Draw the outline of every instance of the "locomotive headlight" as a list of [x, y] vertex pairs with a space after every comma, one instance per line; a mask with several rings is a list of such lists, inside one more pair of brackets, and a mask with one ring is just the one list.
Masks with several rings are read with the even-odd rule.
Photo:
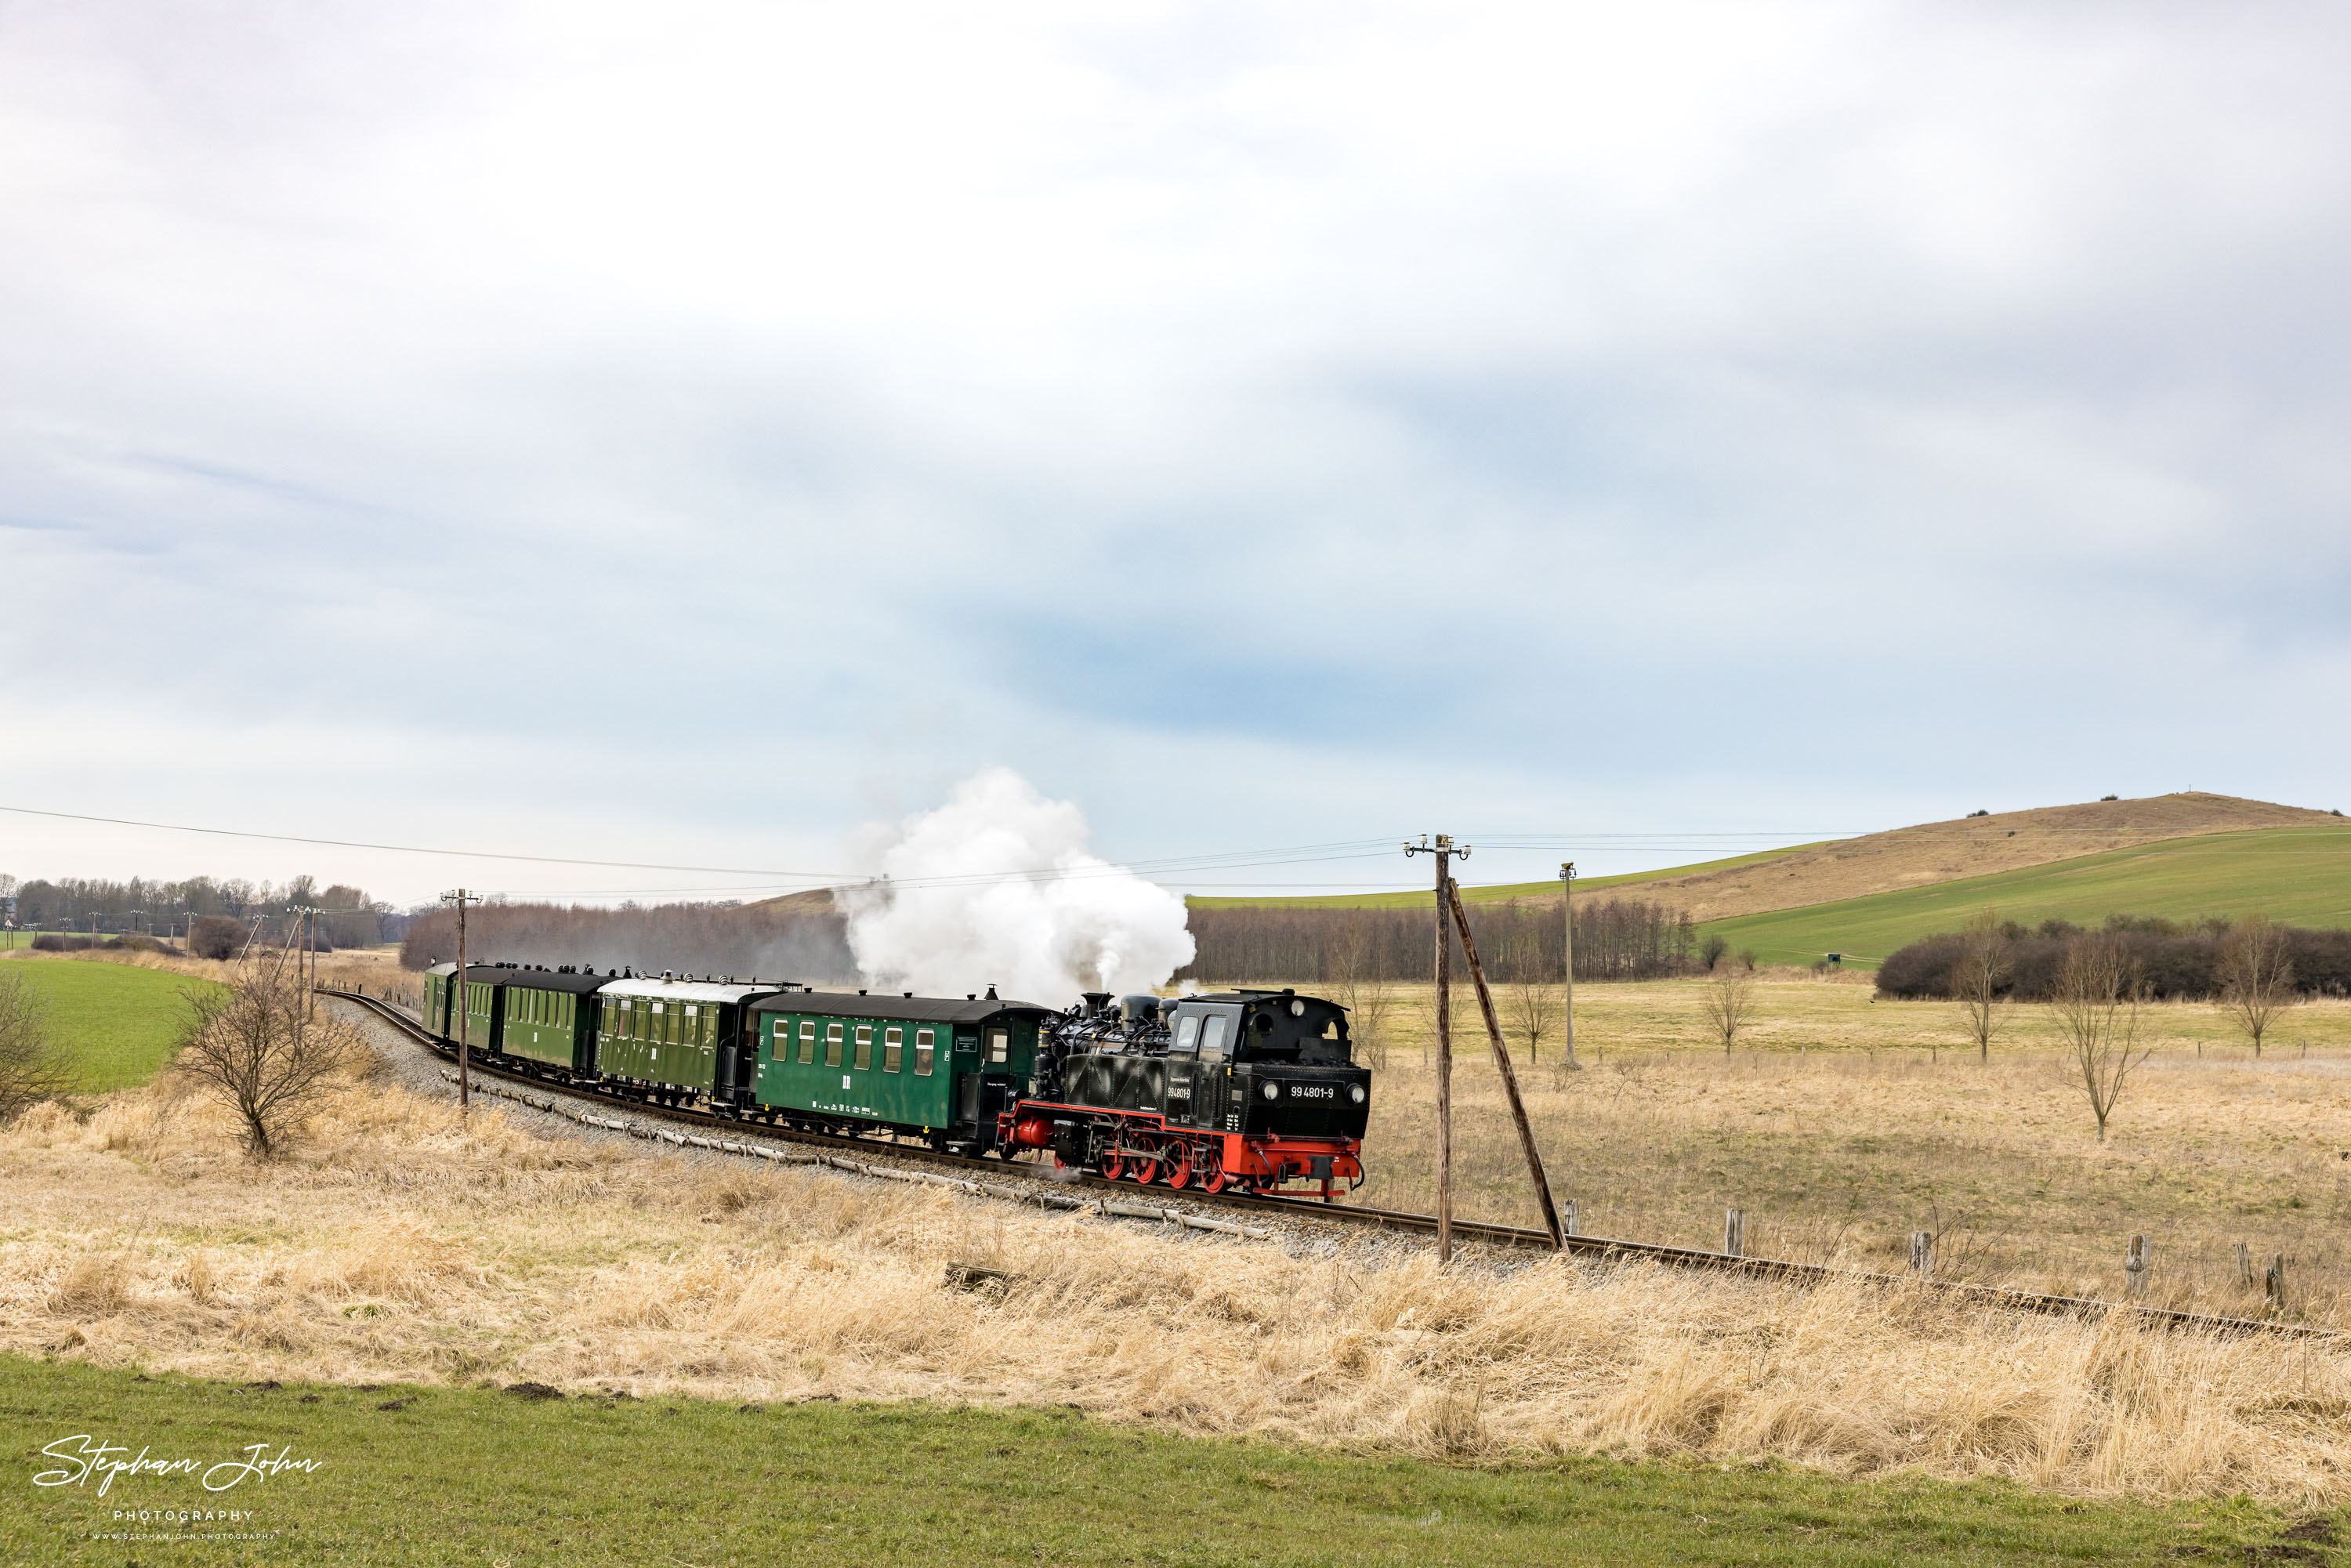
[[1261, 1092], [1263, 1097], [1270, 1101], [1279, 1098], [1280, 1092], [1280, 1087], [1278, 1083], [1270, 1082], [1262, 1084]]
[[1305, 1010], [1305, 1005], [1302, 999], [1293, 999], [1290, 1004], [1290, 1011], [1293, 1017], [1302, 1017]]
[[1364, 1103], [1366, 1099], [1366, 1091], [1362, 1084], [1352, 1085], [1349, 1092], [1352, 1102], [1358, 1104]]

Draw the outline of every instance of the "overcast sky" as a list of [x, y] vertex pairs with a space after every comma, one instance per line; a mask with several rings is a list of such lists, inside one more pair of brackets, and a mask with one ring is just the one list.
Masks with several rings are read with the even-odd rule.
[[[2346, 808], [2346, 690], [2351, 20], [2326, 5], [140, 5], [21, 0], [0, 8], [0, 805], [327, 838], [759, 871], [758, 877], [442, 860], [0, 818], [0, 872], [346, 876], [403, 902], [455, 883], [569, 894], [786, 885], [771, 873], [871, 870], [876, 831], [997, 764], [1083, 808], [1101, 854], [1141, 862], [1442, 831], [1538, 845], [1473, 861], [1471, 881], [1543, 873], [1569, 843], [1599, 872], [1967, 812], [2191, 788]], [[1426, 868], [1385, 856], [1195, 870], [1185, 886], [1422, 881]]]

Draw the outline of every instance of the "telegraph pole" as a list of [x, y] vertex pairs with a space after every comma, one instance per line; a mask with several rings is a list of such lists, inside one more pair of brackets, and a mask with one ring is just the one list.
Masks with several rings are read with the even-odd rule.
[[1564, 1030], [1567, 1062], [1570, 1071], [1579, 1071], [1581, 1065], [1575, 1055], [1574, 1040], [1572, 883], [1576, 874], [1573, 862], [1562, 863], [1564, 945], [1565, 1019]]
[[453, 981], [452, 999], [458, 1011], [459, 1059], [459, 1080], [461, 1112], [470, 1113], [469, 1051], [466, 1015], [466, 974], [465, 944], [466, 911], [468, 904], [480, 902], [480, 896], [463, 887], [443, 894], [442, 903], [455, 904], [457, 915], [457, 967]]
[[1426, 852], [1436, 856], [1436, 1059], [1439, 1170], [1437, 1219], [1440, 1268], [1449, 1263], [1451, 1256], [1451, 1206], [1452, 1134], [1450, 1116], [1450, 1028], [1451, 929], [1449, 860], [1456, 854], [1466, 860], [1471, 852], [1469, 845], [1456, 846], [1450, 835], [1437, 834], [1433, 844], [1425, 834], [1421, 843], [1403, 846], [1407, 856]]

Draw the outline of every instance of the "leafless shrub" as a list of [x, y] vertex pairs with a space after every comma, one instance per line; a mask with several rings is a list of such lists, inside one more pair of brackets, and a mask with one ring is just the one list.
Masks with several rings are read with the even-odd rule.
[[[1509, 987], [1507, 994], [1512, 1019], [1527, 1044], [1530, 1065], [1539, 1061], [1540, 1042], [1557, 1022], [1561, 1009], [1561, 998], [1552, 988], [1532, 979], [1523, 979]], [[1571, 1071], [1575, 1066], [1571, 1056], [1566, 1064]]]
[[1971, 1039], [1979, 1045], [1980, 1061], [1989, 1062], [1989, 1042], [2000, 1022], [1999, 994], [2011, 969], [2011, 945], [1995, 911], [1987, 908], [1971, 920], [1962, 937], [1961, 951], [1951, 971], [1951, 986]]
[[245, 1151], [253, 1160], [266, 1161], [283, 1152], [326, 1101], [339, 1074], [360, 1061], [363, 1050], [347, 1024], [335, 1018], [305, 1019], [306, 990], [290, 974], [256, 966], [223, 988], [183, 993], [192, 1015], [174, 1061], [174, 1073], [235, 1114]]
[[34, 1104], [63, 1093], [70, 1086], [71, 1077], [67, 1057], [50, 1032], [41, 998], [26, 985], [21, 973], [0, 972], [0, 1125], [11, 1122]]
[[2136, 1033], [2144, 996], [2143, 979], [2119, 940], [2103, 934], [2074, 938], [2058, 972], [2053, 1006], [2064, 1035], [2072, 1069], [2077, 1074], [2096, 1122], [2098, 1143], [2105, 1141], [2109, 1120], [2131, 1073], [2147, 1061], [2152, 1048], [2137, 1046]]
[[1738, 1034], [1751, 1019], [1756, 982], [1755, 972], [1742, 965], [1720, 967], [1701, 985], [1701, 1009], [1710, 1034], [1720, 1040], [1727, 1055], [1731, 1051]]
[[2223, 942], [2218, 967], [2222, 1007], [2233, 1024], [2251, 1042], [2257, 1059], [2261, 1056], [2264, 1036], [2279, 1013], [2300, 1000], [2294, 985], [2294, 967], [2287, 950], [2288, 934], [2258, 912], [2245, 917]]

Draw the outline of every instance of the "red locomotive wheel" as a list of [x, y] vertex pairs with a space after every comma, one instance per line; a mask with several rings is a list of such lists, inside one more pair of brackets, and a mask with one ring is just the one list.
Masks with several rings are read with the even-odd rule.
[[1155, 1155], [1149, 1156], [1138, 1155], [1134, 1158], [1132, 1175], [1137, 1185], [1146, 1186], [1151, 1185], [1157, 1176], [1159, 1163]]
[[1102, 1174], [1104, 1179], [1114, 1181], [1120, 1179], [1124, 1173], [1124, 1163], [1122, 1155], [1113, 1151], [1104, 1154], [1102, 1158]]
[[1202, 1170], [1198, 1185], [1202, 1191], [1213, 1195], [1224, 1190], [1229, 1179], [1223, 1166], [1221, 1148], [1213, 1146], [1204, 1152]]
[[1193, 1171], [1193, 1150], [1190, 1143], [1179, 1141], [1173, 1145], [1166, 1159], [1165, 1183], [1171, 1189], [1182, 1189], [1187, 1186]]

